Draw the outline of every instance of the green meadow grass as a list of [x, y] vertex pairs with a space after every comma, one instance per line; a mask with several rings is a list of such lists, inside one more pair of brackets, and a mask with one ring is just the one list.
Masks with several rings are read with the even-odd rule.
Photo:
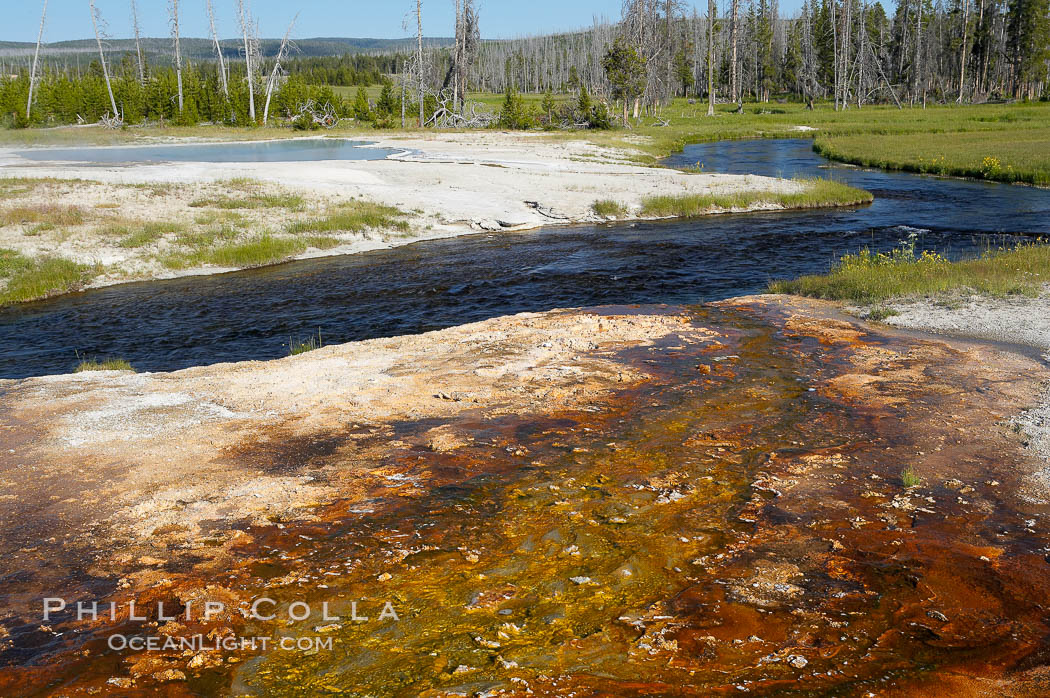
[[1043, 128], [947, 133], [850, 136], [823, 138], [814, 141], [817, 152], [831, 159], [863, 166], [941, 175], [968, 177], [1013, 183], [1018, 182], [1050, 187], [1050, 127]]
[[871, 193], [828, 179], [797, 179], [805, 187], [799, 192], [783, 193], [760, 191], [746, 191], [727, 194], [665, 196], [656, 196], [643, 199], [641, 215], [655, 217], [694, 217], [721, 211], [752, 208], [764, 205], [771, 205], [791, 209], [857, 205], [870, 203], [873, 199]]

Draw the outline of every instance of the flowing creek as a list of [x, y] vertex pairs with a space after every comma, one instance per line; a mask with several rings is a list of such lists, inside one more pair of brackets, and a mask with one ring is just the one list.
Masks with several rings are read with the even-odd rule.
[[830, 165], [811, 151], [809, 141], [770, 140], [694, 145], [668, 161], [672, 165], [703, 163], [707, 170], [790, 176], [830, 175], [875, 193], [875, 204], [861, 209], [726, 216], [688, 221], [572, 227], [437, 240], [358, 255], [317, 259], [229, 274], [123, 285], [0, 309], [0, 336], [7, 338], [0, 360], [0, 379], [69, 372], [80, 356], [122, 356], [140, 371], [166, 371], [213, 363], [271, 359], [287, 355], [289, 341], [321, 333], [326, 344], [418, 333], [519, 312], [620, 303], [695, 303], [760, 292], [770, 279], [824, 272], [841, 254], [867, 247], [886, 251], [914, 237], [916, 244], [954, 257], [1050, 233], [1050, 190], [880, 172]]
[[[72, 589], [108, 583], [110, 598], [183, 610], [189, 598], [221, 597], [234, 606], [267, 596], [283, 614], [294, 600], [371, 620], [249, 622], [234, 612], [211, 623], [138, 624], [131, 621], [8, 625], [11, 641], [0, 655], [0, 694], [51, 695], [122, 686], [120, 695], [414, 696], [867, 695], [956, 695], [960, 680], [1040, 667], [1050, 629], [1044, 606], [1048, 593], [1046, 494], [1019, 496], [1032, 464], [1003, 420], [1032, 400], [1047, 371], [1035, 359], [985, 348], [980, 354], [921, 337], [855, 325], [822, 304], [741, 300], [690, 308], [690, 333], [624, 352], [617, 359], [649, 377], [580, 411], [506, 416], [468, 413], [449, 424], [470, 439], [448, 452], [418, 446], [442, 420], [342, 425], [282, 452], [263, 435], [230, 460], [326, 477], [339, 470], [355, 473], [352, 490], [309, 520], [240, 527], [240, 538], [207, 540], [161, 567], [164, 580], [123, 590], [101, 575], [84, 583], [67, 561]], [[322, 323], [331, 339], [426, 329], [518, 310], [622, 301], [711, 299], [762, 289], [766, 278], [822, 268], [845, 249], [895, 247], [915, 227], [923, 244], [959, 254], [987, 243], [981, 235], [1047, 233], [1046, 191], [836, 169], [836, 175], [878, 192], [915, 191], [911, 205], [883, 203], [855, 211], [745, 216], [685, 223], [614, 226], [451, 240], [354, 258], [299, 263], [275, 269], [98, 291], [18, 309], [8, 326], [63, 332], [60, 317], [98, 328], [123, 322], [134, 308], [155, 361], [169, 367], [180, 347], [212, 346], [208, 360], [247, 350], [240, 330], [252, 317], [265, 323], [255, 337], [316, 327], [325, 307], [343, 313]], [[333, 638], [335, 649], [312, 652], [117, 653], [106, 647], [105, 635], [117, 632]], [[710, 169], [718, 152], [768, 148], [785, 156], [762, 161], [791, 175], [815, 166], [801, 143], [705, 145]], [[950, 209], [935, 223], [937, 206], [966, 206], [982, 196], [1012, 198], [1013, 215]], [[4, 570], [5, 606], [36, 587], [32, 572]], [[911, 464], [922, 472], [922, 486], [904, 489], [900, 471]], [[620, 308], [600, 312], [676, 313], [677, 307]], [[150, 677], [177, 668], [187, 679], [159, 684]], [[386, 600], [399, 612], [399, 622], [376, 618]], [[466, 316], [451, 315], [457, 298]]]

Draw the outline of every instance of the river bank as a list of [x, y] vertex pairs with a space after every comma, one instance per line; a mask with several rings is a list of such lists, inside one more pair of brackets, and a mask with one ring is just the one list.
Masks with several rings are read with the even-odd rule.
[[[550, 225], [664, 218], [667, 211], [647, 208], [648, 200], [690, 200], [690, 215], [867, 203], [871, 196], [837, 184], [834, 193], [812, 182], [743, 175], [686, 173], [631, 164], [632, 152], [580, 142], [555, 142], [538, 135], [487, 132], [482, 134], [438, 133], [376, 142], [375, 146], [397, 152], [386, 159], [345, 161], [130, 164], [117, 165], [29, 162], [10, 149], [0, 150], [1, 197], [0, 248], [9, 250], [29, 280], [0, 279], [17, 290], [4, 297], [9, 302], [131, 281], [216, 273], [296, 259], [347, 254], [472, 233], [524, 230]], [[385, 217], [343, 220], [362, 206], [382, 209]], [[601, 201], [614, 202], [616, 216], [599, 214]]]
[[[884, 695], [921, 695], [931, 681], [958, 692], [1023, 691], [1041, 680], [1024, 658], [1038, 655], [1047, 632], [1038, 601], [1048, 592], [1042, 551], [1050, 528], [1050, 493], [1038, 474], [1045, 465], [1010, 421], [1038, 402], [1046, 365], [996, 345], [910, 334], [848, 318], [833, 303], [762, 295], [697, 307], [635, 307], [530, 313], [424, 335], [335, 346], [274, 362], [215, 366], [165, 374], [85, 374], [0, 382], [0, 494], [11, 503], [2, 522], [5, 648], [0, 683], [6, 693], [312, 693], [341, 690], [387, 695], [635, 693], [641, 688], [678, 696], [694, 691], [868, 690]], [[330, 637], [334, 648], [305, 654], [224, 649], [147, 652], [108, 649], [105, 638], [112, 635]], [[401, 620], [269, 622], [241, 613], [261, 597], [340, 609], [392, 602]], [[84, 623], [67, 613], [42, 624], [38, 616], [42, 595], [118, 602], [117, 619]], [[135, 622], [124, 609], [131, 599], [149, 611], [222, 600], [228, 612], [208, 619]]]

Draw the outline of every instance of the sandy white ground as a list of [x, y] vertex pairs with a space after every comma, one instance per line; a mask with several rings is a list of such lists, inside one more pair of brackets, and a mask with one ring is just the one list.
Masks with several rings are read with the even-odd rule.
[[724, 194], [739, 191], [795, 192], [802, 188], [797, 182], [759, 176], [715, 174], [691, 175], [668, 169], [641, 167], [630, 163], [630, 153], [581, 141], [555, 141], [540, 135], [489, 132], [481, 133], [434, 133], [425, 138], [408, 138], [380, 141], [376, 145], [403, 151], [386, 160], [273, 163], [171, 163], [159, 165], [93, 166], [28, 161], [16, 155], [14, 149], [0, 149], [0, 175], [91, 179], [111, 183], [194, 183], [249, 177], [317, 193], [361, 196], [407, 210], [422, 210], [426, 223], [458, 233], [473, 230], [521, 229], [559, 223], [599, 221], [591, 207], [597, 200], [610, 199], [637, 209], [644, 197], [655, 195]]

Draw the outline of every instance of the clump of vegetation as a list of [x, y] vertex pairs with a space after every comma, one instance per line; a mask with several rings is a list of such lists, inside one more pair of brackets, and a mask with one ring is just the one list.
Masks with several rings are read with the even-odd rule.
[[106, 359], [86, 359], [79, 362], [75, 368], [74, 373], [102, 371], [134, 371], [133, 367], [127, 360], [119, 358], [110, 358]]
[[216, 224], [227, 224], [239, 227], [243, 227], [248, 223], [243, 215], [233, 210], [206, 210], [194, 216], [194, 224], [206, 226]]
[[284, 193], [276, 194], [253, 193], [244, 197], [215, 196], [215, 197], [197, 199], [188, 204], [192, 208], [214, 208], [230, 210], [247, 209], [268, 209], [281, 208], [293, 211], [299, 211], [303, 209], [305, 204], [304, 198], [300, 195]]
[[289, 349], [291, 357], [307, 353], [324, 347], [320, 328], [318, 328], [316, 337], [311, 337], [305, 341], [301, 340], [293, 341], [289, 338]]
[[42, 183], [55, 180], [13, 177], [0, 179], [0, 199], [5, 198], [15, 197], [30, 193], [38, 186]]
[[163, 265], [172, 269], [182, 269], [205, 266], [214, 266], [232, 268], [245, 268], [263, 266], [288, 260], [310, 249], [329, 249], [340, 244], [339, 239], [322, 236], [308, 236], [299, 238], [283, 237], [266, 233], [245, 241], [236, 241], [237, 233], [221, 230], [217, 232], [182, 235], [179, 244], [189, 249], [165, 254], [160, 260]]
[[117, 220], [104, 226], [99, 230], [104, 235], [121, 238], [118, 243], [120, 247], [131, 249], [139, 248], [155, 242], [167, 234], [175, 234], [183, 232], [187, 227], [183, 224], [174, 222], [128, 221], [121, 221]]
[[5, 282], [0, 291], [0, 306], [12, 303], [38, 299], [80, 288], [94, 275], [95, 269], [62, 258], [52, 257], [30, 259], [12, 250], [0, 249], [0, 282]]
[[876, 322], [880, 322], [892, 317], [899, 315], [899, 311], [889, 307], [881, 305], [877, 305], [871, 308], [870, 308], [867, 314], [867, 319]]
[[405, 214], [396, 208], [371, 202], [361, 201], [354, 201], [337, 207], [326, 215], [322, 217], [298, 221], [288, 226], [287, 232], [291, 234], [345, 232], [361, 232], [367, 229], [390, 230], [405, 232], [409, 231], [409, 223], [404, 220]]
[[538, 123], [536, 115], [527, 103], [513, 87], [508, 86], [503, 104], [499, 113], [497, 124], [501, 128], [513, 130], [524, 130], [534, 128]]
[[46, 232], [54, 231], [58, 229], [57, 226], [52, 223], [39, 223], [26, 228], [23, 234], [28, 237], [32, 237], [40, 235]]
[[920, 486], [923, 481], [911, 466], [906, 466], [901, 473], [901, 482], [904, 488], [909, 489]]
[[927, 251], [917, 255], [910, 243], [888, 253], [874, 253], [866, 249], [858, 253], [843, 256], [829, 274], [807, 276], [791, 281], [777, 281], [770, 284], [769, 290], [774, 293], [786, 293], [868, 304], [876, 304], [892, 298], [943, 293], [965, 289], [998, 297], [1017, 294], [1038, 295], [1043, 284], [1050, 282], [1050, 245], [1038, 243], [1023, 243], [1013, 248], [990, 251], [977, 258], [952, 263], [938, 254]]
[[0, 211], [0, 226], [36, 224], [48, 224], [56, 226], [81, 225], [85, 219], [83, 211], [79, 208], [74, 206], [50, 204], [41, 204], [39, 205], [17, 206]]
[[762, 191], [748, 191], [725, 194], [694, 194], [678, 196], [659, 196], [646, 198], [642, 204], [642, 215], [654, 217], [694, 217], [724, 211], [750, 209], [766, 206], [772, 206], [789, 209], [796, 209], [865, 204], [873, 201], [873, 196], [869, 193], [832, 180], [818, 179], [796, 180], [803, 185], [801, 191], [786, 193]]
[[622, 203], [610, 200], [600, 200], [595, 202], [592, 206], [593, 211], [598, 215], [608, 218], [622, 218], [626, 216], [628, 212], [627, 207]]

